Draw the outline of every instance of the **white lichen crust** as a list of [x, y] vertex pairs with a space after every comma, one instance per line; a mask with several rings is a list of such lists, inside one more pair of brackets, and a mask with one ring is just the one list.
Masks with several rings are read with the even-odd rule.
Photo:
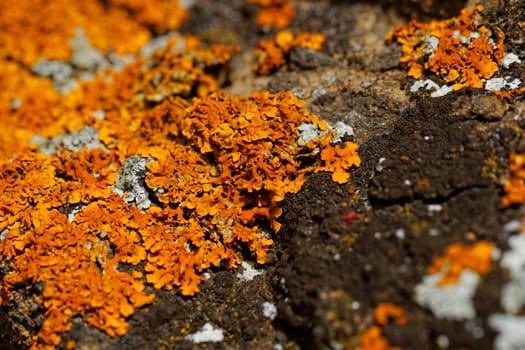
[[480, 281], [480, 277], [476, 272], [469, 270], [464, 270], [460, 275], [457, 284], [440, 286], [438, 283], [443, 278], [443, 273], [438, 273], [430, 275], [424, 276], [422, 283], [418, 284], [415, 289], [415, 299], [418, 304], [431, 310], [434, 315], [438, 318], [456, 321], [474, 319], [476, 314], [472, 299]]

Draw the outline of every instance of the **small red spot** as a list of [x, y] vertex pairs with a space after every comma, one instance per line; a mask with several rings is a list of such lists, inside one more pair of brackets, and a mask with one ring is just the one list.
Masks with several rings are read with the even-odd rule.
[[353, 221], [353, 220], [357, 219], [358, 216], [356, 212], [352, 211], [350, 212], [348, 212], [343, 218], [344, 221], [349, 222]]

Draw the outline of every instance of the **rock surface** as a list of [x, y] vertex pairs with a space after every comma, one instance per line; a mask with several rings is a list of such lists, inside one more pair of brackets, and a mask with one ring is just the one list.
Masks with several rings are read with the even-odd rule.
[[[485, 90], [466, 88], [437, 98], [409, 91], [413, 81], [399, 65], [400, 46], [386, 44], [384, 38], [391, 29], [415, 16], [421, 20], [454, 17], [465, 4], [461, 2], [425, 1], [293, 1], [297, 13], [289, 27], [294, 30], [321, 33], [327, 38], [322, 52], [299, 48], [293, 49], [290, 62], [268, 76], [255, 76], [252, 70], [257, 42], [271, 35], [254, 27], [256, 7], [242, 0], [224, 1], [196, 0], [180, 32], [196, 34], [208, 42], [232, 43], [241, 46], [224, 78], [225, 90], [232, 94], [248, 95], [251, 91], [266, 90], [273, 92], [288, 90], [307, 102], [306, 108], [333, 125], [342, 121], [354, 131], [342, 138], [360, 144], [361, 167], [352, 170], [348, 184], [335, 184], [327, 173], [311, 174], [298, 194], [288, 194], [282, 203], [281, 230], [275, 237], [265, 265], [258, 265], [247, 256], [248, 264], [260, 272], [251, 279], [237, 277], [247, 265], [234, 270], [212, 267], [196, 296], [184, 297], [176, 290], [156, 292], [156, 302], [138, 310], [129, 320], [130, 327], [126, 335], [112, 337], [88, 325], [81, 317], [74, 317], [72, 329], [65, 333], [57, 349], [65, 349], [74, 342], [74, 349], [357, 349], [367, 329], [378, 325], [390, 345], [406, 349], [509, 349], [525, 347], [525, 342], [508, 329], [523, 329], [523, 318], [508, 314], [501, 304], [502, 288], [511, 279], [497, 254], [508, 251], [525, 215], [525, 205], [503, 206], [501, 179], [508, 171], [509, 154], [524, 152], [525, 104], [522, 95], [505, 100]], [[471, 245], [482, 240], [495, 246], [490, 272], [481, 276], [471, 299], [474, 312], [450, 321], [417, 302], [416, 289], [429, 274], [428, 268], [453, 242]], [[42, 310], [33, 310], [26, 296], [38, 292], [38, 286], [28, 286], [13, 303], [0, 308], [0, 349], [29, 349], [29, 338], [37, 333], [43, 320]], [[485, 1], [485, 16], [507, 33], [506, 50], [517, 54], [525, 63], [523, 26], [525, 14], [519, 2]], [[403, 310], [409, 322], [400, 326], [392, 316], [387, 324], [379, 324], [373, 312], [381, 303], [392, 303]], [[522, 63], [510, 66], [514, 75], [523, 78], [524, 67]], [[524, 311], [525, 299], [513, 308], [518, 315]]]

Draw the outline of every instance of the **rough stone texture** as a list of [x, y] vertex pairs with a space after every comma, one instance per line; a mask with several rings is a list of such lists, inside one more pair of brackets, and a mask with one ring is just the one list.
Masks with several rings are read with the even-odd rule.
[[[392, 344], [407, 349], [435, 349], [448, 342], [450, 349], [492, 349], [496, 334], [489, 324], [490, 315], [504, 312], [499, 301], [501, 289], [507, 278], [497, 263], [482, 279], [473, 299], [476, 316], [468, 322], [438, 319], [414, 301], [414, 289], [421, 281], [433, 259], [452, 242], [470, 243], [483, 239], [493, 242], [502, 250], [508, 249], [509, 233], [502, 229], [505, 223], [525, 216], [525, 207], [503, 208], [498, 180], [505, 173], [509, 152], [525, 152], [525, 104], [522, 96], [505, 102], [488, 93], [467, 89], [438, 98], [411, 96], [409, 92], [410, 81], [398, 66], [399, 47], [386, 47], [383, 40], [389, 29], [412, 16], [421, 18], [454, 16], [464, 3], [428, 0], [382, 1], [297, 1], [297, 15], [292, 24], [292, 29], [324, 33], [327, 38], [325, 50], [314, 59], [293, 55], [294, 64], [285, 66], [270, 77], [254, 77], [251, 71], [256, 43], [268, 34], [254, 30], [255, 7], [240, 0], [224, 2], [199, 0], [182, 30], [203, 36], [206, 40], [237, 43], [245, 50], [232, 62], [227, 91], [246, 95], [251, 91], [265, 89], [272, 91], [290, 90], [308, 102], [307, 108], [334, 124], [341, 120], [353, 128], [354, 136], [346, 136], [359, 143], [362, 166], [352, 172], [349, 185], [336, 185], [327, 174], [313, 174], [299, 193], [287, 196], [283, 204], [282, 227], [271, 250], [263, 273], [247, 283], [236, 277], [237, 271], [213, 270], [195, 297], [185, 298], [175, 292], [157, 292], [156, 303], [138, 311], [130, 320], [131, 328], [125, 336], [112, 338], [77, 319], [58, 349], [64, 349], [68, 339], [75, 340], [78, 349], [274, 349], [336, 349], [357, 347], [362, 332], [373, 323], [372, 311], [378, 303], [388, 301], [404, 309], [410, 322], [405, 327], [389, 323], [382, 331]], [[12, 345], [23, 340], [22, 331], [37, 332], [40, 312], [21, 304], [0, 310], [0, 349], [23, 349], [27, 344]], [[523, 58], [523, 5], [512, 1], [484, 1], [490, 20], [501, 26], [508, 36], [507, 47]], [[197, 332], [208, 322], [224, 330], [224, 342], [193, 344], [185, 335]], [[262, 313], [265, 301], [277, 305], [277, 317], [272, 321]], [[350, 210], [357, 213], [357, 219], [348, 222], [342, 219]], [[513, 65], [516, 74], [523, 74], [523, 66]], [[429, 206], [440, 206], [440, 211], [429, 210]]]

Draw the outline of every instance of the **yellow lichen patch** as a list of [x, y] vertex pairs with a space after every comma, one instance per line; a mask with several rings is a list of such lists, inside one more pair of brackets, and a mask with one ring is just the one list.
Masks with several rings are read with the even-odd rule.
[[444, 286], [457, 283], [462, 272], [467, 269], [475, 272], [480, 275], [484, 275], [490, 271], [492, 260], [494, 244], [486, 241], [480, 241], [471, 246], [469, 246], [459, 243], [450, 244], [443, 255], [435, 258], [432, 264], [428, 269], [428, 274], [442, 273], [443, 275], [437, 285]]
[[498, 70], [503, 58], [504, 50], [503, 42], [504, 38], [503, 32], [496, 27], [490, 27], [479, 23], [479, 15], [484, 8], [481, 4], [472, 9], [466, 8], [462, 10], [459, 16], [444, 20], [434, 20], [424, 23], [413, 20], [406, 25], [401, 25], [393, 29], [386, 37], [387, 43], [398, 42], [401, 46], [402, 56], [399, 63], [408, 68], [408, 75], [416, 79], [420, 78], [426, 73], [433, 73], [440, 77], [448, 84], [452, 84], [455, 91], [464, 87], [480, 88], [484, 86], [483, 79], [490, 79]]
[[294, 47], [301, 47], [320, 51], [326, 38], [321, 34], [304, 32], [296, 36], [289, 30], [283, 30], [276, 34], [272, 40], [264, 41], [260, 41], [256, 51], [257, 57], [257, 62], [254, 66], [254, 69], [258, 74], [265, 75], [269, 74], [273, 71], [286, 63], [286, 59], [290, 51]]
[[291, 21], [295, 15], [295, 11], [289, 0], [248, 0], [248, 2], [257, 4], [261, 7], [257, 15], [257, 23], [259, 27], [274, 26], [279, 28], [283, 28], [287, 26]]
[[509, 172], [502, 180], [503, 187], [505, 194], [501, 202], [506, 206], [525, 203], [525, 154], [520, 154], [512, 153], [509, 157]]

